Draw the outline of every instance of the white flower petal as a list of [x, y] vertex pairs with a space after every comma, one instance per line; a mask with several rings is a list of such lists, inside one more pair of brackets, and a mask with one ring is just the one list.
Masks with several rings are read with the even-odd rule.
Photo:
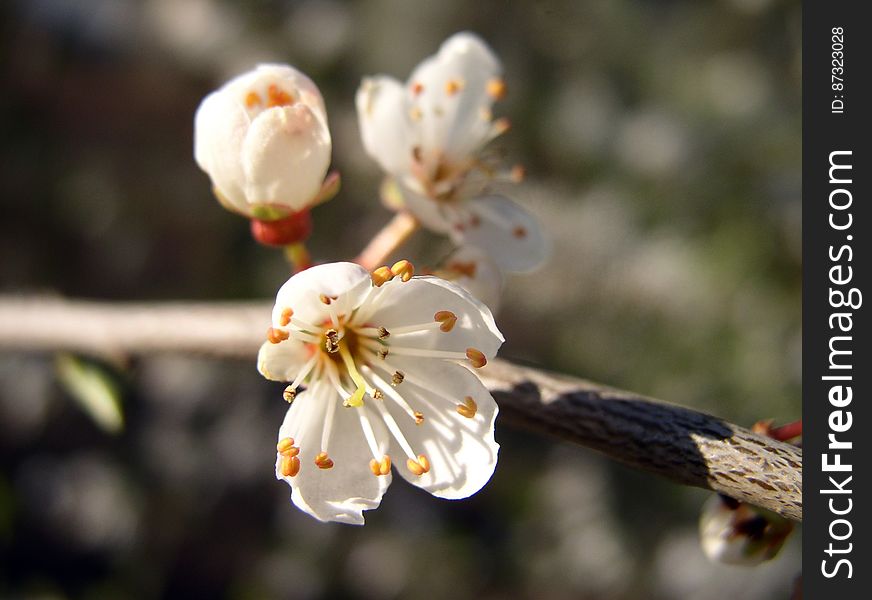
[[[285, 481], [292, 487], [292, 500], [297, 507], [319, 520], [361, 525], [365, 522], [361, 511], [377, 508], [391, 480], [391, 475], [375, 477], [368, 466], [372, 455], [360, 425], [358, 409], [342, 407], [338, 395], [325, 384], [300, 393], [287, 413], [279, 432], [279, 440], [290, 436], [299, 444], [301, 465], [299, 473], [293, 477], [282, 477], [280, 470], [281, 456], [276, 461], [276, 477]], [[328, 402], [340, 403], [334, 412], [328, 453], [335, 465], [329, 469], [320, 469], [314, 463], [314, 457], [323, 450], [320, 443]], [[382, 454], [388, 453], [388, 435], [379, 419], [372, 418], [371, 423]]]
[[489, 254], [500, 268], [512, 272], [528, 272], [536, 269], [543, 263], [549, 254], [550, 246], [537, 219], [518, 204], [502, 196], [483, 196], [470, 201], [467, 205], [470, 213], [479, 218], [474, 224], [468, 224], [462, 231], [452, 230], [452, 236], [456, 243], [476, 246]]
[[335, 307], [337, 314], [347, 314], [360, 305], [371, 289], [371, 275], [366, 269], [354, 263], [340, 262], [314, 266], [291, 277], [278, 291], [276, 304], [273, 310], [273, 326], [281, 326], [282, 311], [287, 308], [292, 308], [295, 317], [316, 325], [321, 325], [328, 313], [327, 308], [320, 298], [322, 294], [332, 301], [330, 307]]
[[[421, 112], [422, 141], [428, 161], [437, 159], [431, 153], [442, 153], [451, 160], [465, 160], [469, 154], [477, 152], [490, 138], [490, 119], [482, 116], [488, 113], [493, 102], [487, 93], [488, 82], [500, 75], [501, 65], [495, 55], [479, 37], [469, 32], [462, 32], [452, 36], [442, 44], [437, 54], [423, 61], [413, 72], [409, 80], [410, 85], [419, 84], [423, 87], [417, 102]], [[447, 91], [452, 84], [458, 87], [452, 94]]]
[[292, 381], [310, 358], [310, 354], [303, 344], [293, 339], [289, 339], [276, 344], [267, 341], [262, 345], [258, 353], [257, 366], [258, 370], [265, 378], [275, 381]]
[[494, 314], [499, 308], [501, 294], [504, 282], [503, 274], [493, 259], [480, 249], [472, 246], [463, 246], [450, 256], [436, 274], [458, 285], [488, 306]]
[[409, 93], [400, 82], [393, 78], [385, 76], [364, 78], [356, 94], [356, 104], [361, 135], [365, 150], [386, 172], [400, 176], [408, 174], [412, 164], [412, 150], [417, 142], [410, 121]]
[[241, 145], [249, 125], [249, 118], [242, 105], [231, 96], [223, 93], [219, 90], [206, 97], [198, 108], [195, 118], [194, 152], [196, 162], [209, 176], [215, 188], [229, 204], [228, 208], [241, 212], [247, 212], [247, 204], [242, 186], [244, 176], [239, 159], [238, 150]]
[[[404, 372], [405, 380], [395, 389], [413, 409], [422, 412], [425, 420], [418, 426], [389, 396], [384, 401], [416, 455], [423, 453], [430, 462], [430, 471], [420, 476], [412, 474], [405, 465], [405, 452], [392, 440], [392, 456], [399, 473], [410, 482], [440, 498], [453, 499], [465, 498], [477, 492], [491, 478], [496, 465], [499, 446], [494, 439], [494, 424], [498, 410], [496, 403], [489, 392], [474, 374], [460, 365], [446, 361], [413, 359], [406, 357], [388, 358], [383, 365]], [[458, 414], [457, 405], [463, 403], [466, 396], [472, 397], [478, 408], [473, 419]]]
[[447, 234], [451, 231], [453, 222], [457, 219], [453, 219], [450, 210], [446, 205], [416, 191], [405, 185], [400, 185], [399, 188], [402, 194], [404, 207], [426, 228], [437, 233]]
[[414, 325], [433, 323], [436, 312], [449, 311], [456, 315], [458, 321], [450, 331], [444, 332], [437, 329], [391, 336], [388, 340], [389, 346], [402, 346], [412, 348], [466, 353], [467, 348], [475, 348], [489, 358], [493, 357], [504, 340], [488, 307], [457, 285], [437, 277], [424, 276], [414, 278], [406, 283], [397, 278], [390, 281], [378, 288], [377, 309], [367, 320], [377, 326], [384, 326], [388, 331]]
[[280, 205], [297, 212], [306, 207], [320, 190], [330, 163], [331, 153], [331, 143], [329, 131], [308, 107], [300, 103], [289, 106], [275, 107], [261, 112], [251, 124], [242, 146], [241, 160], [247, 183], [245, 190], [249, 204]]

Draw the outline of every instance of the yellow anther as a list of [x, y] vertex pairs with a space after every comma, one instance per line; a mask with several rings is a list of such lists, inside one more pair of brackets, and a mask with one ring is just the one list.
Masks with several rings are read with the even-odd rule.
[[289, 404], [293, 402], [296, 396], [296, 389], [289, 385], [284, 389], [282, 396], [284, 400], [289, 403]]
[[332, 354], [340, 350], [339, 342], [338, 331], [334, 329], [330, 329], [325, 332], [325, 348], [327, 352]]
[[289, 332], [281, 329], [271, 327], [267, 331], [267, 338], [270, 343], [277, 344], [289, 338]]
[[480, 351], [474, 348], [469, 347], [466, 351], [466, 356], [470, 361], [473, 367], [478, 368], [484, 367], [487, 363], [487, 359], [485, 355]]
[[380, 469], [380, 463], [374, 458], [370, 460], [369, 466], [371, 471], [375, 476], [381, 476]]
[[510, 174], [510, 178], [512, 182], [516, 183], [520, 183], [525, 179], [526, 175], [526, 170], [524, 166], [520, 164], [517, 164], [512, 167]]
[[380, 461], [379, 466], [380, 475], [386, 475], [390, 473], [391, 467], [391, 460], [389, 455], [384, 455], [382, 460]]
[[420, 83], [420, 82], [416, 82], [411, 85], [411, 90], [414, 95], [419, 95], [423, 92], [424, 88], [423, 84]]
[[391, 385], [396, 386], [400, 385], [405, 379], [405, 375], [400, 371], [396, 371], [391, 378]]
[[283, 477], [292, 477], [298, 474], [301, 466], [300, 460], [297, 456], [283, 455], [280, 464], [280, 471]]
[[280, 440], [277, 444], [277, 453], [283, 454], [287, 451], [294, 446], [294, 442], [293, 438], [287, 437]]
[[457, 321], [457, 317], [453, 312], [445, 310], [435, 312], [434, 321], [442, 323], [439, 328], [442, 332], [451, 332]]
[[515, 238], [521, 239], [526, 238], [528, 233], [526, 228], [522, 226], [516, 226], [513, 230], [513, 234]]
[[423, 115], [421, 110], [417, 107], [413, 107], [409, 112], [409, 116], [411, 120], [416, 121], [420, 121]]
[[505, 96], [507, 91], [507, 87], [503, 79], [499, 78], [493, 78], [487, 82], [486, 89], [488, 95], [495, 100], [502, 100]]
[[413, 413], [413, 417], [415, 421], [416, 425], [421, 425], [424, 421], [424, 414], [418, 411], [414, 411]]
[[262, 104], [262, 100], [260, 96], [255, 92], [249, 92], [245, 97], [245, 104], [247, 108], [253, 108]]
[[463, 82], [459, 80], [453, 79], [446, 82], [445, 87], [445, 91], [447, 95], [452, 96], [456, 94], [459, 91], [463, 89]]
[[381, 400], [385, 397], [384, 396], [383, 392], [379, 389], [374, 389], [373, 394], [372, 392], [372, 397], [377, 400]]
[[386, 339], [390, 337], [390, 333], [384, 326], [378, 328], [378, 339], [382, 340]]
[[407, 467], [414, 475], [420, 476], [424, 474], [427, 470], [415, 459], [409, 458], [407, 461]]
[[321, 452], [315, 457], [314, 461], [317, 467], [321, 469], [329, 469], [333, 467], [335, 462], [330, 458], [326, 452]]
[[371, 275], [372, 281], [374, 286], [379, 287], [394, 277], [394, 273], [386, 266], [382, 266], [374, 270]]
[[398, 261], [391, 267], [390, 271], [396, 276], [400, 276], [403, 282], [409, 281], [414, 274], [414, 266], [407, 260], [403, 259], [403, 260]]
[[280, 316], [279, 323], [282, 327], [289, 325], [291, 320], [293, 316], [293, 310], [290, 308], [284, 308]]
[[470, 419], [474, 418], [477, 412], [477, 404], [471, 396], [466, 396], [463, 403], [457, 404], [456, 411], [462, 416]]

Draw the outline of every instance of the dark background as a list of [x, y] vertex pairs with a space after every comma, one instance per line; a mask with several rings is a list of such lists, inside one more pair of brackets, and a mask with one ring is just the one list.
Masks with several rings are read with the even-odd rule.
[[[402, 79], [449, 34], [468, 28], [481, 34], [504, 61], [510, 97], [497, 109], [515, 125], [493, 148], [528, 169], [528, 180], [508, 192], [538, 214], [554, 239], [554, 256], [540, 273], [511, 279], [497, 320], [508, 339], [501, 354], [704, 410], [746, 426], [761, 418], [790, 421], [800, 414], [801, 164], [801, 3], [776, 0], [671, 1], [409, 2], [154, 0], [18, 0], [0, 6], [0, 291], [117, 300], [227, 300], [271, 297], [288, 275], [281, 254], [251, 243], [245, 221], [220, 209], [192, 158], [192, 117], [201, 98], [230, 77], [264, 61], [290, 62], [312, 76], [324, 94], [334, 138], [334, 163], [345, 179], [340, 196], [317, 210], [312, 250], [318, 260], [349, 259], [390, 216], [377, 202], [378, 169], [361, 150], [352, 98], [362, 76], [384, 72]], [[156, 357], [103, 366], [120, 391], [124, 430], [112, 434], [54, 378], [54, 357], [0, 354], [0, 596], [70, 598], [201, 596], [240, 598], [349, 596], [368, 597], [699, 599], [786, 597], [799, 568], [798, 538], [772, 563], [752, 570], [708, 563], [695, 537], [699, 507], [708, 495], [624, 469], [589, 451], [497, 426], [501, 460], [492, 483], [469, 501], [440, 502], [398, 480], [363, 528], [319, 524], [289, 504], [287, 487], [273, 480], [275, 434], [286, 408], [279, 385], [263, 381], [252, 365], [183, 356]], [[435, 253], [426, 234], [407, 247], [409, 257]]]

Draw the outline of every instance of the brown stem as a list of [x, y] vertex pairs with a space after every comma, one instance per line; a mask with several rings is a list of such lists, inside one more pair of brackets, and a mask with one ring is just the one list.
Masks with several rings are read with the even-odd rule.
[[[802, 518], [802, 450], [707, 414], [579, 379], [525, 367], [503, 360], [494, 360], [478, 372], [500, 405], [500, 421], [572, 441], [600, 452], [627, 465], [685, 484], [716, 491], [741, 501], [765, 508], [800, 522]], [[33, 351], [68, 350], [112, 357], [157, 352], [195, 353], [252, 360], [266, 335], [271, 307], [268, 303], [230, 304], [177, 303], [165, 304], [113, 304], [46, 298], [0, 297], [0, 350]]]

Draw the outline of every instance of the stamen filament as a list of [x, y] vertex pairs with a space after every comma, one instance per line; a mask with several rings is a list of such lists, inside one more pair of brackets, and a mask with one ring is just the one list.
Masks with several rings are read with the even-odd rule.
[[293, 388], [295, 390], [300, 386], [309, 374], [318, 363], [320, 358], [320, 353], [316, 352], [307, 362], [297, 375], [289, 387]]
[[371, 403], [375, 405], [387, 427], [399, 444], [409, 459], [417, 460], [417, 457], [399, 427], [397, 423], [386, 407], [381, 403]]
[[396, 391], [395, 387], [391, 386], [371, 369], [365, 366], [363, 368], [369, 378], [373, 380], [382, 393], [388, 396], [405, 412], [417, 423], [418, 419], [417, 415], [420, 413], [412, 409], [406, 400]]

